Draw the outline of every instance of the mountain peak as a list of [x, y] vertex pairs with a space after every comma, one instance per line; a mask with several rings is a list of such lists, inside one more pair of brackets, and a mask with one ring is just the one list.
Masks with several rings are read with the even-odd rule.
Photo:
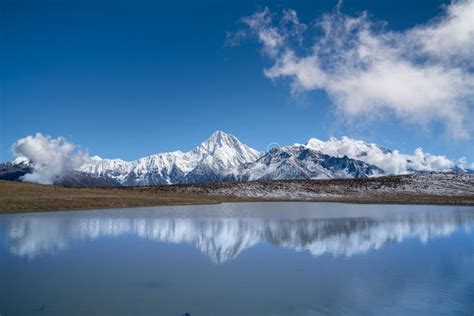
[[230, 139], [238, 141], [238, 139], [233, 135], [219, 130], [217, 131], [216, 131], [211, 135], [209, 139], [215, 140], [215, 141], [219, 142], [221, 141]]
[[213, 165], [219, 169], [229, 168], [240, 164], [256, 160], [261, 155], [257, 150], [253, 149], [242, 143], [233, 135], [220, 131], [216, 131], [211, 136], [192, 151], [192, 153], [198, 157], [197, 160], [202, 161], [208, 161], [209, 164]]
[[214, 132], [210, 137], [210, 138], [214, 138], [229, 137], [236, 137], [232, 135], [222, 131], [218, 130]]
[[206, 140], [199, 145], [196, 149], [200, 151], [203, 150], [207, 152], [212, 154], [219, 148], [225, 147], [228, 148], [238, 148], [244, 146], [235, 136], [226, 133], [222, 131], [216, 131]]

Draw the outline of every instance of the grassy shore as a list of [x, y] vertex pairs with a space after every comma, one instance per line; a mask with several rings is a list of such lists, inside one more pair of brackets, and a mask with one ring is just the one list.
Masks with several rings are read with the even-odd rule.
[[6, 181], [0, 181], [0, 213], [39, 211], [65, 210], [82, 209], [109, 208], [137, 207], [163, 205], [186, 204], [207, 204], [223, 202], [225, 199], [218, 196], [210, 196], [197, 193], [161, 192], [151, 192], [130, 188], [69, 188], [57, 186], [43, 185]]
[[[58, 186], [33, 184], [0, 180], [0, 213], [108, 208], [142, 207], [146, 206], [198, 204], [212, 204], [224, 202], [255, 201], [310, 201], [333, 202], [396, 204], [431, 204], [474, 205], [474, 188], [471, 178], [453, 179], [449, 175], [428, 184], [432, 187], [426, 187], [427, 179], [403, 176], [399, 177], [386, 177], [367, 179], [313, 180], [291, 181], [262, 181], [246, 183], [222, 183], [218, 184], [155, 186], [111, 188], [70, 188]], [[446, 188], [445, 192], [440, 193], [440, 189]]]

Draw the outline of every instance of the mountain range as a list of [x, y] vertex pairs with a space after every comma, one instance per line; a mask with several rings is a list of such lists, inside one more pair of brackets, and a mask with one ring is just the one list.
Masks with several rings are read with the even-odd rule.
[[[59, 175], [55, 178], [54, 183], [77, 186], [120, 186], [178, 184], [184, 183], [235, 182], [261, 180], [320, 179], [343, 178], [364, 178], [392, 174], [433, 171], [450, 172], [463, 170], [443, 156], [434, 156], [417, 151], [414, 155], [404, 155], [396, 151], [373, 144], [344, 137], [339, 140], [332, 138], [326, 142], [313, 138], [306, 143], [273, 148], [267, 152], [261, 152], [241, 143], [235, 136], [217, 130], [210, 137], [195, 148], [187, 152], [177, 151], [157, 154], [131, 161], [116, 159], [104, 159], [98, 156], [88, 157], [82, 165]], [[0, 165], [0, 179], [19, 180], [26, 174], [34, 173], [36, 168], [44, 169], [49, 166], [39, 165], [27, 157], [18, 157], [14, 161]]]

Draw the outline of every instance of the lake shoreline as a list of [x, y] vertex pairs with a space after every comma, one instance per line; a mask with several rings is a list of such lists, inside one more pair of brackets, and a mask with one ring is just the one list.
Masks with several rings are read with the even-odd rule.
[[389, 201], [373, 200], [369, 201], [363, 200], [292, 200], [270, 199], [251, 200], [244, 199], [234, 200], [231, 199], [223, 201], [219, 201], [208, 203], [180, 203], [148, 205], [136, 205], [107, 207], [99, 207], [69, 208], [63, 208], [34, 209], [22, 210], [24, 209], [14, 210], [0, 211], [0, 215], [24, 214], [54, 212], [84, 212], [98, 210], [112, 210], [144, 208], [150, 208], [173, 206], [197, 206], [210, 205], [208, 206], [230, 203], [286, 203], [290, 202], [299, 203], [324, 203], [364, 205], [396, 205], [441, 206], [449, 206], [470, 207], [474, 207], [474, 202], [466, 202], [462, 201], [458, 202], [431, 202]]
[[0, 181], [0, 214], [58, 211], [144, 207], [179, 205], [208, 205], [230, 202], [314, 202], [366, 204], [446, 205], [474, 206], [474, 188], [468, 180], [465, 185], [462, 191], [457, 183], [455, 194], [447, 189], [446, 194], [432, 194], [406, 187], [407, 178], [410, 183], [415, 182], [406, 177], [383, 177], [385, 178], [361, 179], [272, 181], [267, 181], [243, 183], [227, 183], [192, 185], [170, 185], [139, 187], [101, 188], [74, 188], [7, 181]]

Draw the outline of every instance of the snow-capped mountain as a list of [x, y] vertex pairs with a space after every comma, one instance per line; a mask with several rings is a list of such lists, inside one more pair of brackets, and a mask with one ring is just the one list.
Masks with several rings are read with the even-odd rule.
[[354, 178], [364, 178], [372, 176], [383, 175], [384, 171], [377, 167], [358, 160], [348, 158], [347, 156], [339, 157], [330, 156], [302, 145], [292, 145], [280, 148], [274, 148], [252, 163], [240, 165], [226, 173], [225, 179], [236, 181], [271, 180], [306, 179]]
[[95, 157], [93, 162], [81, 167], [78, 171], [100, 177], [104, 176], [113, 178], [123, 185], [145, 185], [231, 181], [248, 181], [264, 179], [309, 179], [332, 178], [361, 178], [384, 174], [383, 170], [364, 162], [346, 157], [333, 157], [312, 149], [307, 146], [293, 145], [276, 149], [264, 154], [241, 143], [235, 136], [217, 130], [211, 137], [189, 152], [184, 153], [180, 151], [158, 154], [128, 162], [118, 159], [112, 160], [102, 159]]
[[78, 171], [89, 174], [113, 178], [123, 185], [148, 185], [182, 183], [212, 182], [219, 180], [221, 174], [228, 169], [247, 163], [254, 162], [262, 153], [241, 143], [235, 136], [217, 131], [208, 139], [192, 150], [184, 153], [180, 151], [156, 154], [133, 161], [125, 161], [118, 159], [103, 159], [96, 157], [89, 163], [80, 167]]
[[[177, 151], [157, 154], [131, 161], [116, 159], [104, 159], [98, 156], [88, 157], [81, 156], [82, 165], [65, 172], [64, 166], [77, 165], [68, 163], [69, 156], [61, 157], [62, 168], [55, 168], [54, 162], [50, 167], [47, 161], [35, 161], [35, 157], [17, 157], [12, 163], [0, 164], [0, 179], [17, 180], [25, 180], [25, 174], [34, 176], [35, 172], [46, 174], [49, 178], [54, 177], [49, 183], [53, 183], [77, 186], [85, 185], [112, 186], [149, 185], [235, 181], [307, 179], [356, 178], [363, 178], [391, 174], [401, 174], [430, 171], [439, 172], [470, 171], [457, 166], [450, 160], [444, 156], [431, 155], [423, 152], [421, 148], [417, 149], [413, 155], [402, 154], [398, 151], [385, 148], [375, 144], [344, 137], [340, 139], [331, 138], [325, 142], [312, 137], [306, 144], [296, 144], [272, 149], [267, 153], [260, 152], [240, 142], [235, 136], [218, 131], [189, 152]], [[54, 169], [50, 173], [48, 168]]]

